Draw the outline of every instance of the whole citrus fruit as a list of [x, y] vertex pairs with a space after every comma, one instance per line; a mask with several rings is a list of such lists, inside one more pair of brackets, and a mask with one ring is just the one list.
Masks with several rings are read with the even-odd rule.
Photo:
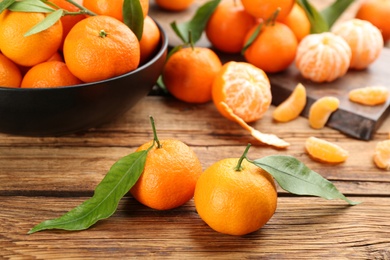
[[228, 158], [220, 161], [208, 167], [200, 177], [196, 185], [194, 199], [196, 209], [201, 218], [213, 229], [224, 234], [237, 235], [244, 235], [256, 231], [266, 224], [273, 215], [277, 206], [277, 193], [275, 184], [271, 175], [265, 171], [249, 162], [243, 161], [240, 169], [236, 169], [239, 159], [237, 158]]
[[106, 79], [132, 71], [138, 67], [140, 60], [140, 48], [138, 39], [132, 31], [123, 23], [116, 19], [109, 16], [98, 15], [86, 18], [75, 25], [68, 34], [64, 43], [64, 59], [70, 71], [77, 77], [85, 82], [92, 82]]
[[292, 10], [291, 11], [286, 17], [279, 21], [287, 25], [293, 32], [297, 38], [299, 43], [303, 38], [309, 34], [310, 34], [311, 26], [310, 20], [306, 14], [305, 10], [297, 3], [295, 3]]
[[23, 35], [26, 33], [33, 27], [47, 17], [46, 14], [29, 12], [17, 12], [5, 10], [1, 13], [0, 34], [0, 48], [3, 54], [16, 63], [23, 66], [32, 66], [47, 60], [57, 51], [61, 43], [63, 32], [61, 21], [56, 22], [54, 25], [43, 31], [29, 36]]
[[275, 13], [279, 7], [281, 9], [278, 13], [277, 20], [280, 20], [284, 18], [289, 14], [292, 9], [294, 4], [295, 4], [295, 0], [241, 0], [242, 3], [247, 12], [257, 18], [260, 18], [265, 20], [271, 18], [274, 13]]
[[210, 101], [212, 97], [211, 91], [213, 82], [215, 77], [220, 70], [222, 66], [220, 59], [210, 48], [195, 47], [193, 48], [183, 48], [171, 55], [164, 67], [162, 74], [163, 81], [168, 91], [175, 97], [180, 100], [191, 103], [204, 103]]
[[235, 114], [246, 122], [253, 122], [261, 118], [269, 108], [271, 104], [272, 98], [269, 79], [268, 78], [264, 71], [246, 62], [237, 62], [231, 61], [224, 64], [222, 68], [215, 78], [212, 89], [212, 93], [213, 101], [216, 107], [221, 114], [230, 120], [235, 121], [226, 110], [225, 106], [221, 105], [222, 102], [232, 109], [233, 113]]
[[[297, 50], [298, 42], [296, 37], [290, 28], [286, 25], [280, 22], [276, 22], [269, 25], [263, 25], [262, 29], [257, 37], [245, 51], [244, 54], [245, 59], [250, 63], [265, 71], [266, 72], [273, 73], [282, 71], [289, 67], [294, 61]], [[248, 32], [245, 41], [246, 43], [257, 29], [257, 24]]]
[[[179, 140], [170, 139], [160, 141], [160, 147], [156, 144], [148, 153], [145, 165], [144, 170], [139, 179], [130, 191], [133, 197], [141, 203], [151, 208], [161, 210], [166, 210], [178, 207], [189, 201], [193, 197], [196, 183], [202, 172], [202, 167], [198, 158], [191, 148]], [[152, 145], [152, 141], [138, 147], [137, 151], [148, 149]]]
[[226, 1], [219, 4], [208, 21], [205, 31], [208, 39], [214, 47], [220, 51], [228, 53], [239, 53], [244, 45], [244, 40], [247, 33], [256, 23], [256, 19], [245, 10], [239, 1]]
[[17, 65], [15, 64], [9, 59], [1, 53], [0, 54], [0, 87], [10, 87], [15, 88], [20, 87], [20, 84], [22, 80], [22, 77], [21, 72]]
[[27, 72], [23, 78], [21, 85], [22, 88], [51, 88], [55, 87], [76, 85], [82, 83], [82, 81], [73, 75], [69, 70], [64, 62], [54, 60], [41, 63], [34, 66], [29, 70]]
[[381, 31], [384, 41], [390, 40], [390, 25], [389, 21], [390, 11], [390, 0], [364, 0], [361, 4], [356, 14], [356, 18], [369, 21]]
[[159, 28], [156, 23], [150, 16], [146, 16], [144, 20], [144, 24], [142, 37], [140, 41], [140, 52], [141, 54], [140, 63], [145, 63], [155, 52], [160, 42], [160, 36], [161, 36]]
[[[123, 21], [123, 4], [124, 0], [83, 0], [83, 6], [90, 10], [91, 11], [99, 15], [105, 15], [110, 16], [117, 19], [121, 21]], [[148, 13], [149, 9], [149, 0], [140, 0], [140, 3], [142, 8], [143, 16], [146, 17]]]
[[155, 0], [155, 3], [160, 7], [163, 9], [170, 11], [182, 11], [188, 8], [193, 4], [195, 0], [174, 0], [176, 1], [168, 0]]

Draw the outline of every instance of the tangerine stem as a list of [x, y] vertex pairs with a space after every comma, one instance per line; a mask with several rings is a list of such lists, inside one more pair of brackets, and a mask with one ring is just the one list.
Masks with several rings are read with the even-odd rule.
[[72, 0], [65, 0], [68, 2], [80, 9], [80, 14], [85, 14], [93, 16], [96, 16], [97, 14], [89, 10], [83, 6]]
[[247, 158], [246, 156], [251, 146], [251, 145], [249, 142], [244, 152], [240, 158], [235, 168], [233, 169], [236, 171], [241, 171], [243, 169], [241, 165], [242, 165], [243, 160]]
[[150, 115], [150, 119], [153, 131], [154, 139], [154, 140], [157, 144], [157, 148], [162, 148], [162, 146], [158, 139], [156, 130], [154, 118], [151, 116]]

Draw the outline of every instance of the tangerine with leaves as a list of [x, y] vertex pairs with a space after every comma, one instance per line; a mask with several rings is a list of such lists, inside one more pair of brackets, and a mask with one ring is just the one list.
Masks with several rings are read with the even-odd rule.
[[189, 47], [187, 48], [182, 48], [172, 54], [168, 59], [163, 69], [162, 76], [163, 81], [167, 89], [173, 96], [182, 101], [190, 103], [202, 103], [209, 102], [212, 98], [212, 85], [217, 74], [221, 70], [222, 64], [218, 56], [211, 49], [202, 47]]
[[244, 45], [244, 40], [247, 33], [256, 23], [256, 19], [245, 10], [240, 1], [226, 1], [220, 3], [217, 7], [208, 21], [205, 32], [208, 39], [214, 47], [220, 51], [228, 53], [239, 53]]
[[158, 140], [154, 125], [153, 128], [155, 139], [140, 146], [136, 151], [146, 150], [154, 144], [152, 149], [148, 152], [144, 168], [142, 173], [135, 185], [131, 188], [130, 192], [135, 199], [141, 203], [151, 208], [159, 210], [169, 210], [181, 206], [194, 197], [194, 192], [197, 180], [202, 173], [202, 166], [194, 151], [188, 146], [182, 142], [176, 139]]
[[347, 160], [348, 156], [349, 156], [349, 152], [340, 146], [336, 144], [323, 139], [318, 138], [314, 137], [308, 137], [305, 142], [305, 147], [306, 151], [312, 159], [322, 162], [329, 163], [341, 163]]
[[356, 18], [369, 21], [380, 30], [382, 35], [385, 42], [390, 40], [390, 25], [389, 21], [390, 13], [390, 0], [366, 0], [361, 2], [356, 14]]
[[25, 35], [28, 31], [45, 18], [47, 14], [32, 12], [19, 12], [4, 10], [0, 15], [0, 48], [2, 53], [18, 65], [30, 67], [47, 60], [57, 51], [60, 46], [62, 40], [63, 32], [61, 21], [58, 21], [47, 29], [35, 34], [27, 36]]
[[78, 78], [85, 82], [93, 82], [121, 75], [136, 69], [140, 61], [140, 44], [135, 34], [123, 23], [116, 19], [109, 16], [98, 15], [100, 16], [91, 16], [79, 22], [72, 28], [64, 42], [64, 59], [70, 71]]
[[301, 84], [298, 84], [288, 98], [276, 107], [272, 114], [274, 120], [278, 121], [279, 122], [288, 122], [298, 117], [303, 110], [306, 104], [307, 98], [306, 92], [306, 88]]
[[296, 66], [304, 78], [309, 79], [315, 82], [330, 82], [345, 75], [349, 68], [352, 54], [351, 49], [347, 42], [340, 36], [338, 36], [330, 32], [324, 32], [326, 33], [312, 34], [308, 35], [299, 43], [295, 61]]
[[351, 90], [348, 94], [349, 100], [364, 105], [372, 106], [379, 105], [384, 103], [388, 100], [389, 94], [389, 90], [387, 87], [383, 86], [371, 86], [367, 87], [358, 88]]
[[155, 0], [155, 3], [161, 8], [170, 11], [176, 12], [183, 11], [187, 9], [193, 4], [195, 0], [174, 0], [176, 1], [170, 0]]
[[196, 209], [200, 217], [214, 230], [221, 233], [240, 236], [245, 235], [258, 230], [266, 224], [275, 213], [277, 206], [277, 193], [275, 184], [273, 178], [269, 173], [241, 158], [228, 158], [215, 163], [205, 170], [199, 179], [196, 185], [194, 199]]
[[281, 20], [285, 18], [290, 12], [295, 4], [295, 0], [241, 0], [241, 1], [246, 11], [255, 17], [260, 18], [266, 20], [273, 16], [276, 11], [280, 8], [280, 10], [278, 13], [277, 20]]
[[160, 40], [160, 31], [157, 25], [153, 19], [149, 16], [146, 16], [144, 20], [142, 37], [140, 41], [140, 62], [141, 64], [146, 62], [155, 52], [159, 44]]
[[324, 96], [315, 101], [311, 106], [309, 110], [309, 115], [308, 117], [310, 126], [315, 129], [320, 129], [324, 127], [332, 113], [338, 109], [339, 105], [339, 99], [335, 97], [329, 96]]
[[290, 13], [284, 18], [279, 21], [287, 25], [293, 32], [297, 38], [298, 42], [299, 42], [306, 36], [310, 34], [311, 26], [310, 20], [309, 19], [306, 14], [305, 10], [297, 3], [295, 3]]
[[377, 167], [381, 169], [390, 170], [390, 140], [385, 140], [383, 141], [377, 142], [376, 147], [375, 145], [375, 150], [373, 158], [374, 162]]
[[[288, 26], [279, 22], [264, 23], [260, 32], [255, 39], [244, 52], [244, 56], [246, 61], [269, 73], [274, 73], [282, 71], [289, 67], [294, 61], [297, 49], [298, 43], [297, 39], [294, 34]], [[244, 42], [247, 44], [259, 25], [255, 25], [247, 34]]]
[[384, 44], [383, 39], [381, 33], [378, 28], [373, 25], [369, 22], [364, 20], [356, 19], [352, 19], [338, 24], [332, 29], [332, 32], [344, 38], [350, 47], [352, 55], [349, 68], [361, 70], [366, 68], [378, 58], [383, 48]]
[[82, 83], [82, 81], [73, 75], [69, 70], [67, 66], [64, 62], [54, 60], [41, 63], [34, 66], [29, 70], [27, 72], [23, 78], [21, 85], [22, 88], [53, 88], [57, 87], [77, 85]]
[[[124, 0], [83, 0], [83, 6], [89, 10], [99, 15], [105, 15], [110, 16], [119, 20], [123, 22], [124, 18], [123, 17], [123, 6]], [[148, 14], [149, 10], [149, 0], [139, 0], [142, 10], [143, 15], [145, 18]]]
[[22, 79], [22, 75], [20, 70], [18, 66], [5, 56], [1, 53], [0, 54], [0, 87], [4, 87], [15, 88], [20, 87], [20, 86]]

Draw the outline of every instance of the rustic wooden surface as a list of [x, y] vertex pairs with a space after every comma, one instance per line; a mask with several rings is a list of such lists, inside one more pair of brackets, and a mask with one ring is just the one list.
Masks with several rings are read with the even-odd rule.
[[[80, 133], [61, 137], [32, 138], [0, 134], [0, 259], [47, 259], [76, 258], [80, 259], [113, 258], [178, 258], [182, 259], [203, 257], [228, 259], [249, 258], [286, 259], [316, 259], [321, 258], [344, 259], [390, 259], [390, 173], [376, 168], [371, 160], [376, 142], [387, 139], [390, 122], [388, 118], [371, 141], [360, 141], [349, 138], [337, 131], [329, 128], [314, 130], [309, 127], [307, 119], [301, 117], [290, 123], [278, 124], [271, 120], [272, 106], [264, 118], [253, 125], [258, 130], [275, 133], [292, 144], [287, 150], [278, 150], [256, 143], [246, 131], [236, 124], [220, 116], [212, 103], [201, 105], [189, 105], [167, 97], [148, 96], [122, 117], [109, 124]], [[41, 221], [60, 216], [91, 196], [95, 187], [104, 176], [114, 162], [152, 138], [148, 115], [154, 115], [160, 139], [177, 138], [191, 146], [197, 154], [204, 168], [223, 158], [240, 156], [249, 141], [253, 144], [248, 157], [253, 159], [272, 154], [286, 154], [294, 156], [331, 181], [352, 200], [363, 201], [359, 206], [348, 206], [344, 201], [294, 196], [279, 189], [278, 207], [274, 216], [261, 230], [242, 237], [222, 235], [209, 228], [198, 216], [192, 200], [180, 208], [168, 211], [155, 211], [141, 205], [130, 196], [126, 196], [121, 202], [118, 210], [111, 218], [99, 222], [88, 230], [76, 232], [48, 231], [27, 235], [28, 230]], [[314, 162], [305, 154], [303, 144], [308, 136], [321, 137], [338, 144], [350, 151], [350, 156], [344, 164], [330, 165]]]

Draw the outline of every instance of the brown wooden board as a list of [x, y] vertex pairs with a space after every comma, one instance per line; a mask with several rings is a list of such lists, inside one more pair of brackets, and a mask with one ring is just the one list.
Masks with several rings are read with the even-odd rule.
[[[365, 70], [359, 71], [351, 70], [343, 77], [329, 83], [315, 83], [305, 79], [301, 75], [293, 63], [285, 72], [272, 74], [268, 73], [271, 83], [273, 98], [273, 104], [277, 105], [287, 98], [298, 83], [302, 83], [306, 87], [308, 97], [307, 104], [301, 115], [307, 118], [310, 107], [314, 101], [323, 96], [332, 96], [337, 97], [340, 101], [340, 105], [338, 110], [332, 114], [326, 125], [349, 136], [362, 140], [370, 140], [375, 132], [382, 123], [390, 111], [389, 105], [390, 99], [385, 104], [372, 107], [362, 105], [348, 101], [348, 92], [352, 89], [362, 87], [377, 85], [381, 85], [390, 88], [390, 48], [384, 48], [379, 58]], [[183, 12], [175, 13], [165, 11], [158, 8], [153, 1], [151, 2], [150, 15], [164, 28], [168, 35], [170, 46], [176, 46], [181, 44], [180, 40], [174, 33], [169, 24], [174, 21], [180, 23], [190, 19], [202, 1], [198, 1], [189, 9]], [[243, 61], [243, 57], [239, 55], [229, 55], [217, 52], [222, 61], [225, 62], [230, 60]], [[197, 45], [204, 47], [211, 47], [204, 34]]]

